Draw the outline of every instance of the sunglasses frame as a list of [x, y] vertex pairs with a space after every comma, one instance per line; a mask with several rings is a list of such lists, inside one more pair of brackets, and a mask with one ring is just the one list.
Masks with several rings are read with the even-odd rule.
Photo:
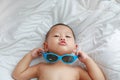
[[[61, 61], [66, 64], [71, 64], [77, 60], [78, 56], [72, 53], [73, 54], [65, 54], [60, 56], [54, 53], [50, 52], [42, 52], [42, 54], [44, 58], [46, 61], [46, 62], [53, 63], [54, 63], [60, 60]], [[49, 55], [49, 54], [57, 56], [57, 60], [53, 62], [52, 62], [47, 59], [47, 55]], [[73, 57], [73, 61], [71, 62], [65, 62], [62, 58], [66, 56], [72, 56]]]

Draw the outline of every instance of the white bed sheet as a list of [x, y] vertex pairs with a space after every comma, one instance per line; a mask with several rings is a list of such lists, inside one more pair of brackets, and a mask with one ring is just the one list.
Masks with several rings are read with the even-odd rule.
[[[11, 76], [11, 74], [18, 61], [28, 52], [32, 49], [38, 47], [42, 47], [42, 44], [44, 40], [44, 37], [46, 33], [53, 24], [61, 22], [65, 23], [71, 26], [75, 32], [75, 33], [77, 37], [77, 42], [79, 46], [79, 50], [80, 49], [86, 52], [93, 58], [103, 71], [106, 77], [106, 80], [120, 80], [120, 0], [0, 0], [0, 80], [13, 80]], [[43, 59], [37, 59], [33, 61], [31, 65], [35, 64], [41, 61], [43, 61]]]

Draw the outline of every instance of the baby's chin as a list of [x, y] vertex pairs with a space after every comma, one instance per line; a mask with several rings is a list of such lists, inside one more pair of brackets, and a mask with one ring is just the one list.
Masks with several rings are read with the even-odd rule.
[[50, 52], [57, 53], [55, 54], [61, 55], [66, 54], [70, 54], [74, 51], [70, 50], [56, 50], [52, 51], [48, 51]]

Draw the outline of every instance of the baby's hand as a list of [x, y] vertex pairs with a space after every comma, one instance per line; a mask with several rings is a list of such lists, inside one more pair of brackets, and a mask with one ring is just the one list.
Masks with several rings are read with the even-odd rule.
[[81, 62], [85, 63], [86, 61], [89, 57], [87, 54], [81, 51], [79, 51], [75, 53], [78, 57], [78, 58]]
[[41, 52], [45, 51], [41, 48], [36, 48], [34, 49], [30, 52], [32, 56], [32, 58], [36, 58], [40, 56], [41, 57], [42, 56]]

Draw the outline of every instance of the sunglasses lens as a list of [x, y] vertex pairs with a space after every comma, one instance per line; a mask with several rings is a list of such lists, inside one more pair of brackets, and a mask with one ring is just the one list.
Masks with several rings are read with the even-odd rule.
[[67, 63], [72, 63], [74, 61], [74, 57], [72, 56], [66, 56], [62, 57], [62, 60]]
[[48, 54], [47, 57], [46, 57], [49, 62], [53, 62], [57, 61], [58, 57], [57, 56], [52, 54]]

